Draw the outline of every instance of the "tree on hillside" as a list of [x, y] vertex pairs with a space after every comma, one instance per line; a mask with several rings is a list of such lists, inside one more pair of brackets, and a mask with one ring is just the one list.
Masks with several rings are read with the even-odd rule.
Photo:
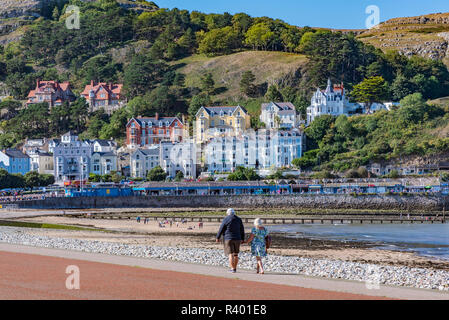
[[193, 118], [194, 118], [199, 109], [203, 106], [209, 106], [212, 102], [210, 96], [205, 93], [200, 93], [200, 94], [193, 97], [190, 103], [188, 111], [189, 115]]
[[98, 139], [100, 135], [100, 133], [103, 127], [108, 124], [109, 120], [109, 117], [105, 112], [103, 108], [102, 108], [91, 114], [91, 115], [87, 122], [87, 130], [83, 132], [82, 136], [80, 136], [80, 138], [93, 139]]
[[215, 82], [211, 73], [208, 73], [201, 77], [201, 89], [209, 94], [213, 94], [213, 92], [215, 88]]
[[214, 29], [206, 33], [199, 43], [198, 52], [204, 54], [208, 55], [229, 54], [236, 48], [240, 46], [238, 35], [233, 29], [233, 28], [229, 26], [221, 29]]
[[283, 97], [276, 85], [271, 85], [268, 89], [265, 95], [265, 98], [270, 101], [276, 102], [280, 102], [283, 101]]
[[84, 130], [87, 119], [87, 115], [88, 113], [89, 107], [85, 99], [84, 98], [79, 98], [74, 102], [70, 105], [70, 109], [69, 116], [72, 130], [73, 129], [77, 131], [75, 132], [81, 132]]
[[117, 63], [113, 62], [111, 55], [102, 55], [94, 57], [85, 62], [82, 67], [81, 72], [83, 74], [84, 80], [86, 84], [93, 80], [97, 82], [110, 82], [117, 81], [117, 73], [122, 70], [122, 65]]
[[252, 72], [253, 71], [245, 71], [242, 75], [242, 77], [240, 83], [240, 88], [241, 92], [245, 94], [246, 96], [251, 97], [254, 95], [256, 90], [254, 82], [255, 82], [256, 78]]
[[252, 47], [254, 51], [255, 50], [264, 49], [262, 50], [267, 50], [267, 49], [275, 39], [276, 36], [274, 32], [272, 32], [268, 24], [263, 22], [252, 25], [245, 35], [245, 44]]
[[424, 99], [421, 93], [415, 93], [405, 97], [405, 98], [400, 101], [400, 105], [401, 107], [397, 110], [399, 123], [404, 124], [402, 125], [407, 126], [411, 124], [415, 124], [444, 115], [444, 111], [440, 108], [432, 105], [428, 105]]
[[155, 87], [162, 79], [164, 74], [167, 72], [167, 68], [166, 64], [153, 61], [142, 55], [138, 55], [133, 57], [130, 64], [125, 68], [124, 75], [124, 91], [129, 98], [132, 98], [139, 95], [144, 95], [148, 91]]
[[305, 152], [303, 156], [301, 158], [297, 158], [292, 160], [292, 165], [298, 168], [303, 170], [314, 166], [317, 164], [317, 157], [319, 150], [320, 149], [315, 149], [317, 150], [312, 150]]
[[370, 113], [371, 107], [376, 102], [380, 103], [384, 101], [388, 96], [388, 84], [381, 75], [376, 77], [368, 78], [364, 80], [360, 83], [355, 85], [350, 95], [354, 99], [358, 102], [365, 104], [366, 113]]
[[49, 129], [49, 108], [48, 103], [38, 103], [30, 105], [28, 108], [21, 110], [19, 114], [8, 122], [8, 132], [14, 132], [20, 139], [31, 138], [39, 138], [46, 137], [48, 133]]
[[320, 142], [324, 137], [325, 136], [327, 131], [331, 126], [334, 122], [334, 118], [332, 116], [328, 115], [323, 115], [315, 118], [313, 122], [311, 124], [306, 130], [307, 137], [308, 137], [316, 141], [316, 142]]
[[143, 116], [150, 107], [148, 99], [146, 99], [146, 96], [136, 96], [127, 103], [127, 107], [126, 107], [129, 117], [134, 117]]
[[120, 108], [111, 115], [109, 123], [103, 126], [100, 131], [99, 135], [100, 139], [117, 139], [122, 137], [125, 135], [125, 131], [123, 129], [126, 125], [128, 121], [129, 116], [126, 108]]
[[400, 73], [393, 82], [391, 87], [392, 97], [394, 101], [398, 101], [410, 94], [416, 92], [416, 88], [413, 82], [412, 82]]
[[58, 136], [66, 132], [71, 129], [70, 108], [67, 102], [60, 105], [53, 106], [50, 113], [50, 118], [49, 133], [53, 136]]
[[236, 32], [240, 35], [241, 34], [242, 35], [246, 33], [251, 26], [253, 22], [253, 19], [248, 14], [244, 13], [238, 13], [233, 16], [232, 21], [233, 27]]
[[169, 87], [165, 86], [160, 86], [149, 93], [145, 96], [148, 101], [149, 110], [145, 110], [143, 116], [153, 116], [156, 112], [162, 115], [169, 116], [173, 116], [176, 112], [175, 105], [176, 107], [177, 98]]
[[22, 105], [19, 101], [8, 99], [6, 99], [1, 102], [0, 103], [0, 119], [5, 120], [9, 120], [16, 116], [18, 114], [18, 110]]

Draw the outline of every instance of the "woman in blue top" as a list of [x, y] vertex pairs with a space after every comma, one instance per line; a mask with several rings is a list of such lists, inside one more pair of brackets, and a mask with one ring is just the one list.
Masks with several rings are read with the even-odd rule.
[[254, 222], [254, 228], [252, 228], [250, 237], [246, 242], [251, 244], [251, 250], [252, 256], [255, 256], [257, 261], [257, 273], [264, 274], [264, 272], [261, 257], [265, 257], [267, 255], [267, 251], [265, 239], [269, 233], [267, 229], [263, 226], [261, 218], [257, 218]]

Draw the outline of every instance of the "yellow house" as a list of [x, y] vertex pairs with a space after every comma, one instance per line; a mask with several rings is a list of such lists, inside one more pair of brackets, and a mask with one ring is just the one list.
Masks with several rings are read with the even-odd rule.
[[250, 116], [244, 108], [240, 106], [220, 106], [216, 107], [201, 107], [196, 114], [195, 137], [197, 143], [202, 143], [213, 137], [220, 136], [235, 136], [240, 134], [251, 127]]

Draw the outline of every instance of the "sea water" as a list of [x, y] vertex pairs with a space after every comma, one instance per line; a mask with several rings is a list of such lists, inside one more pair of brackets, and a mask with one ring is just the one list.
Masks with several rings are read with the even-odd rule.
[[404, 224], [345, 224], [323, 225], [312, 224], [300, 225], [276, 225], [268, 227], [270, 231], [284, 233], [289, 237], [296, 237], [329, 240], [367, 242], [375, 244], [376, 248], [393, 250], [408, 251], [414, 252], [420, 255], [441, 259], [449, 261], [449, 224], [412, 224], [406, 223]]

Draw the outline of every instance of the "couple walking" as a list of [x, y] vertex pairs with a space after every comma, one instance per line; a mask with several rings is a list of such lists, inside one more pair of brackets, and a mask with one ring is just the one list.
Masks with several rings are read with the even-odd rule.
[[216, 242], [219, 242], [222, 235], [224, 238], [224, 251], [229, 257], [229, 263], [231, 268], [230, 272], [235, 273], [239, 259], [238, 256], [240, 249], [240, 245], [244, 243], [250, 243], [252, 256], [256, 257], [257, 263], [257, 273], [264, 274], [264, 272], [261, 258], [267, 256], [266, 238], [268, 235], [268, 230], [264, 227], [260, 218], [255, 219], [254, 224], [254, 228], [252, 228], [250, 237], [245, 242], [245, 233], [242, 221], [235, 213], [234, 209], [227, 209], [227, 216], [222, 223], [216, 237]]

